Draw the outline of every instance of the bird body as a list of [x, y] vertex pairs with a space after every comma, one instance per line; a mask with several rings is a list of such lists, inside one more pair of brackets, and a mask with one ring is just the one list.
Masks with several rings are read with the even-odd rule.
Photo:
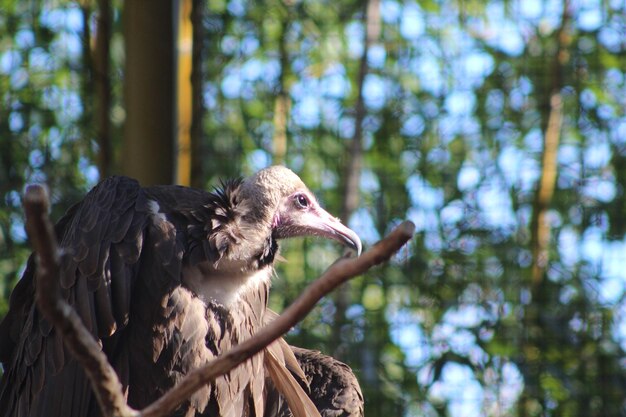
[[[278, 239], [311, 235], [335, 239], [359, 252], [361, 245], [357, 236], [319, 206], [312, 194], [294, 173], [283, 167], [270, 167], [245, 180], [229, 181], [213, 192], [177, 186], [142, 187], [134, 180], [124, 177], [114, 177], [104, 180], [66, 213], [55, 227], [62, 251], [60, 282], [63, 296], [78, 312], [86, 326], [97, 339], [119, 376], [130, 406], [139, 409], [148, 405], [181, 380], [186, 374], [254, 334], [265, 323], [274, 260], [278, 252]], [[0, 387], [0, 416], [98, 416], [99, 411], [85, 374], [64, 346], [59, 335], [40, 314], [34, 302], [36, 263], [31, 255], [24, 275], [11, 296], [10, 311], [0, 325], [0, 355], [5, 371]], [[263, 352], [195, 393], [174, 414], [182, 416], [263, 416], [267, 407], [266, 400], [268, 391]], [[272, 354], [279, 363], [296, 363], [284, 341]]]

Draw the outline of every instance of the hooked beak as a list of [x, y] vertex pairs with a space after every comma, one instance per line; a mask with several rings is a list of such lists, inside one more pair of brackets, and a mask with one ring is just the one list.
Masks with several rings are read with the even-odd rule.
[[276, 238], [286, 238], [300, 236], [317, 236], [335, 240], [357, 253], [357, 257], [361, 254], [362, 248], [362, 244], [360, 239], [356, 233], [341, 223], [340, 220], [332, 216], [319, 206], [314, 209], [291, 216], [282, 218], [280, 223], [275, 230]]
[[328, 238], [337, 240], [338, 241], [355, 252], [357, 257], [362, 253], [362, 244], [358, 235], [352, 230], [344, 225], [336, 218], [329, 216], [329, 218], [324, 221], [320, 222], [320, 225], [323, 230], [320, 231], [321, 235]]

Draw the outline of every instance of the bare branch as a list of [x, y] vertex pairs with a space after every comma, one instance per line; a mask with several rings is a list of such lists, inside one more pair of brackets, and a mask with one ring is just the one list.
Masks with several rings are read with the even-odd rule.
[[40, 310], [61, 334], [65, 344], [70, 349], [85, 371], [91, 382], [103, 414], [107, 416], [126, 417], [137, 416], [138, 412], [128, 407], [117, 375], [91, 333], [86, 329], [77, 313], [60, 295], [59, 283], [60, 265], [60, 255], [53, 227], [47, 215], [49, 201], [46, 189], [39, 185], [32, 185], [25, 188], [24, 205], [26, 217], [26, 229], [34, 249], [37, 254], [38, 264], [36, 278], [36, 301]]
[[158, 417], [167, 415], [197, 390], [217, 377], [228, 372], [262, 350], [271, 343], [289, 330], [306, 316], [320, 299], [342, 283], [365, 272], [374, 266], [386, 261], [406, 243], [413, 235], [415, 227], [413, 223], [406, 221], [399, 225], [386, 237], [358, 258], [342, 258], [337, 261], [320, 277], [308, 286], [306, 290], [273, 322], [259, 331], [256, 335], [224, 353], [212, 361], [188, 374], [183, 381], [141, 412], [142, 417]]

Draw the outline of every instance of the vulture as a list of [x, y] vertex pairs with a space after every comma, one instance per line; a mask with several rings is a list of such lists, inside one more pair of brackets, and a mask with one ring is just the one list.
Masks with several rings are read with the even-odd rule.
[[[105, 179], [66, 212], [54, 228], [62, 251], [60, 284], [62, 296], [73, 306], [98, 342], [120, 378], [129, 406], [139, 409], [145, 407], [179, 382], [187, 373], [248, 338], [276, 315], [266, 307], [281, 238], [316, 236], [335, 240], [360, 254], [360, 237], [324, 210], [296, 174], [281, 165], [263, 169], [247, 179], [226, 180], [212, 192], [180, 186], [141, 187], [136, 180], [119, 176]], [[363, 414], [363, 399], [354, 375], [347, 366], [321, 353], [289, 346], [282, 338], [259, 354], [195, 393], [173, 413], [177, 416], [296, 416], [284, 391], [285, 383], [304, 393], [303, 403], [312, 404], [322, 416], [357, 416]], [[32, 254], [22, 277], [12, 293], [8, 313], [0, 325], [0, 358], [4, 371], [0, 387], [0, 416], [84, 417], [101, 415], [86, 375], [64, 345], [59, 334], [41, 315], [34, 302], [36, 261]]]

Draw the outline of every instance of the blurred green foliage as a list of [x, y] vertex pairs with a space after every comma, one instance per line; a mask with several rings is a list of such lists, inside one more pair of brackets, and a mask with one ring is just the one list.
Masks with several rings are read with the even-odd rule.
[[[419, 231], [414, 240], [388, 266], [374, 270], [350, 284], [346, 323], [335, 323], [333, 298], [327, 299], [288, 336], [292, 343], [330, 353], [349, 363], [360, 377], [368, 416], [615, 416], [624, 414], [626, 382], [625, 224], [626, 148], [626, 10], [622, 1], [572, 2], [568, 10], [566, 58], [555, 67], [563, 8], [561, 2], [517, 1], [383, 1], [380, 5], [381, 38], [370, 48], [365, 84], [364, 157], [360, 191], [361, 205], [349, 222], [369, 246], [403, 218], [414, 220]], [[204, 12], [204, 57], [203, 182], [209, 189], [221, 177], [245, 175], [272, 162], [274, 100], [281, 71], [291, 102], [286, 163], [303, 177], [332, 213], [340, 213], [348, 141], [352, 137], [360, 55], [363, 49], [362, 3], [357, 1], [231, 1], [209, 2]], [[20, 195], [26, 182], [46, 182], [51, 189], [54, 219], [99, 179], [94, 161], [98, 151], [91, 126], [93, 94], [85, 28], [95, 32], [95, 6], [89, 2], [0, 0], [0, 34], [0, 317], [6, 311], [8, 297], [29, 252], [23, 229]], [[541, 166], [543, 130], [550, 110], [545, 105], [556, 70], [560, 74], [564, 116], [558, 158], [558, 178], [548, 217], [551, 228], [550, 261], [537, 296], [531, 297], [530, 219]], [[279, 266], [270, 306], [280, 311], [338, 255], [336, 247], [322, 242], [295, 241], [284, 244], [285, 263]], [[111, 119], [119, 145], [124, 116], [122, 100], [123, 64], [121, 29], [123, 2], [115, 2], [111, 73], [114, 86]], [[334, 326], [340, 326], [340, 345], [329, 345]], [[281, 61], [281, 42], [288, 57]]]

